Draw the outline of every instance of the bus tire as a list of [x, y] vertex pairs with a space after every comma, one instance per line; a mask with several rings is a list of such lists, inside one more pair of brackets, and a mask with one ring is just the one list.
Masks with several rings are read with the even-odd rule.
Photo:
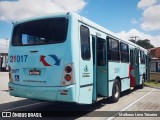
[[112, 91], [112, 95], [109, 99], [110, 102], [114, 103], [118, 101], [120, 97], [120, 84], [118, 80], [115, 80], [113, 84]]
[[146, 74], [144, 72], [143, 77], [145, 83], [146, 81]]
[[144, 87], [144, 77], [142, 80], [142, 84], [140, 85], [139, 86], [140, 89], [143, 89]]

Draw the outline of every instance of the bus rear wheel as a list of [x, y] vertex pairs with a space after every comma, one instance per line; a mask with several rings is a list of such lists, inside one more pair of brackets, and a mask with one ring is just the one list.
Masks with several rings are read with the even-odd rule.
[[142, 79], [142, 83], [143, 84], [139, 85], [140, 90], [141, 89], [145, 88], [144, 87], [144, 79]]
[[110, 102], [114, 103], [118, 101], [120, 97], [120, 84], [118, 80], [115, 80], [113, 84], [112, 91], [112, 95], [109, 99]]

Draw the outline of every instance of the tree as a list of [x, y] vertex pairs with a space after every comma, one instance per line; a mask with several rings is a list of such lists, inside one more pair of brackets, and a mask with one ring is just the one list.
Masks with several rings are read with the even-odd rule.
[[150, 40], [146, 39], [144, 40], [140, 40], [136, 41], [132, 39], [133, 40], [129, 40], [132, 42], [146, 49], [154, 48], [154, 47], [151, 43], [150, 45]]

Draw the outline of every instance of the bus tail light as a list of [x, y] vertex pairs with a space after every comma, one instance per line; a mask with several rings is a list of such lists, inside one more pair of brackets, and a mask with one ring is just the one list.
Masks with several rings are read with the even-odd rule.
[[65, 72], [68, 73], [72, 72], [72, 70], [71, 66], [66, 66], [65, 68]]
[[70, 81], [72, 79], [71, 75], [67, 74], [65, 76], [65, 80], [68, 81]]
[[73, 64], [68, 64], [64, 67], [62, 81], [61, 82], [61, 86], [65, 86], [73, 84], [75, 82], [74, 79], [74, 75]]

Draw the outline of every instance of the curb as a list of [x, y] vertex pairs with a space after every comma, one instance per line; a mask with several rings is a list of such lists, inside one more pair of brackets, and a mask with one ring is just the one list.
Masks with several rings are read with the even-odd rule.
[[156, 87], [147, 85], [144, 85], [144, 86], [157, 89], [160, 89], [160, 87]]

